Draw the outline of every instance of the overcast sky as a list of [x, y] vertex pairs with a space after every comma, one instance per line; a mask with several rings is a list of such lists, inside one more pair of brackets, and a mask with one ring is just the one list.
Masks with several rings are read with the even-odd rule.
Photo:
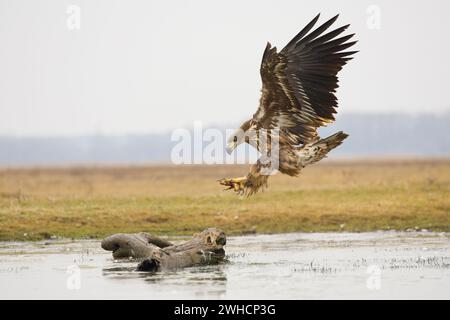
[[[337, 13], [341, 14], [336, 27], [350, 22], [349, 33], [357, 32], [359, 54], [340, 72], [341, 86], [338, 92], [341, 113], [354, 112], [444, 112], [450, 109], [450, 25], [448, 0], [418, 1], [298, 1], [270, 1], [207, 0], [185, 1], [39, 0], [0, 0], [0, 135], [19, 136], [141, 133], [162, 131], [179, 127], [191, 126], [193, 121], [199, 120], [206, 124], [239, 123], [253, 114], [257, 107], [260, 87], [259, 66], [263, 50], [267, 41], [281, 49], [298, 31], [318, 13], [322, 13], [321, 22]], [[80, 9], [79, 30], [76, 8]]]

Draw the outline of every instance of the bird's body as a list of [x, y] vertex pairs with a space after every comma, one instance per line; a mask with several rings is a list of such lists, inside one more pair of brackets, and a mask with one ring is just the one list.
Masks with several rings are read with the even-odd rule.
[[244, 122], [228, 142], [227, 151], [231, 151], [241, 143], [246, 142], [258, 149], [262, 156], [251, 168], [247, 176], [239, 178], [221, 179], [219, 183], [242, 194], [251, 195], [266, 187], [269, 176], [278, 171], [291, 176], [297, 176], [303, 168], [324, 158], [329, 151], [341, 144], [347, 136], [343, 131], [321, 140], [317, 133], [318, 128], [334, 121], [337, 105], [337, 99], [334, 93], [338, 85], [337, 74], [355, 52], [344, 50], [352, 46], [356, 42], [347, 42], [354, 34], [337, 38], [349, 25], [344, 26], [330, 32], [323, 34], [336, 20], [338, 15], [327, 21], [316, 29], [311, 31], [318, 19], [319, 14], [304, 28], [279, 52], [268, 43], [264, 52], [260, 71], [263, 83], [259, 108], [250, 120]]

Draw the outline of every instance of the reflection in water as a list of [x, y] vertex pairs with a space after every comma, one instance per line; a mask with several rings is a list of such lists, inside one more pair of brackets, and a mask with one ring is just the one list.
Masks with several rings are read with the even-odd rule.
[[[0, 298], [81, 298], [196, 299], [313, 299], [332, 298], [336, 299], [397, 298], [441, 298], [450, 299], [450, 234], [425, 232], [375, 232], [371, 233], [327, 233], [260, 235], [240, 237], [229, 237], [226, 247], [227, 262], [217, 265], [194, 267], [171, 271], [149, 273], [136, 271], [138, 260], [114, 260], [109, 253], [102, 250], [98, 241], [68, 241], [13, 243], [0, 243], [0, 286], [9, 290], [0, 290]], [[81, 285], [79, 290], [69, 290], [66, 284], [68, 278], [67, 269], [75, 264], [80, 268]]]
[[110, 279], [143, 279], [149, 286], [169, 288], [173, 291], [178, 292], [188, 287], [194, 296], [198, 298], [209, 298], [218, 299], [226, 297], [226, 286], [227, 278], [224, 270], [226, 262], [216, 265], [211, 265], [185, 268], [177, 270], [154, 272], [146, 272], [136, 271], [136, 267], [140, 260], [137, 259], [133, 260], [113, 260], [110, 265], [104, 267], [102, 271], [103, 276]]

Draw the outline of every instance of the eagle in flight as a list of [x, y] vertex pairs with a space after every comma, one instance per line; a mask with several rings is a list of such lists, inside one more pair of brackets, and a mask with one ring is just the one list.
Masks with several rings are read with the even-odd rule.
[[227, 152], [231, 153], [238, 145], [245, 142], [256, 148], [262, 155], [251, 167], [249, 172], [245, 177], [220, 179], [219, 183], [227, 187], [226, 190], [233, 190], [239, 194], [248, 196], [252, 195], [266, 187], [269, 176], [277, 172], [297, 177], [303, 168], [326, 157], [327, 153], [341, 144], [349, 136], [341, 131], [323, 139], [318, 136], [317, 129], [334, 121], [337, 105], [336, 90], [338, 86], [338, 73], [356, 51], [345, 51], [357, 42], [349, 41], [355, 34], [340, 36], [350, 25], [346, 25], [332, 31], [326, 32], [337, 19], [337, 15], [313, 30], [319, 18], [320, 13], [298, 33], [280, 52], [268, 42], [263, 55], [260, 70], [262, 85], [259, 107], [251, 119], [244, 122], [227, 141]]

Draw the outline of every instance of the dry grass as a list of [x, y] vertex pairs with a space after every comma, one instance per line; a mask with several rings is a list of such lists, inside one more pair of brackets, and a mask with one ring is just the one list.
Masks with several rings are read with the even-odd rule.
[[223, 192], [216, 182], [218, 178], [244, 175], [248, 166], [202, 166], [51, 168], [27, 169], [0, 169], [0, 240], [40, 239], [55, 236], [80, 238], [87, 237], [100, 237], [117, 232], [149, 231], [158, 234], [190, 234], [209, 226], [222, 227], [228, 234], [289, 232], [296, 231], [361, 231], [416, 228], [440, 231], [450, 231], [450, 160], [382, 160], [376, 161], [345, 161], [325, 162], [306, 169], [299, 179], [280, 175], [270, 178], [270, 189], [249, 199], [241, 199], [229, 192]]

